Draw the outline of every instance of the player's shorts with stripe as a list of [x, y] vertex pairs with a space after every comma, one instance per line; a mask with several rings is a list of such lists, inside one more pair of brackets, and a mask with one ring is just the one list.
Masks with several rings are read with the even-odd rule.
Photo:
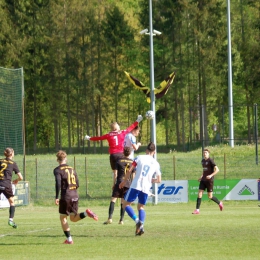
[[124, 201], [130, 202], [134, 202], [138, 197], [138, 203], [143, 204], [141, 205], [146, 205], [147, 200], [148, 196], [149, 195], [141, 191], [131, 188], [129, 188], [128, 192], [126, 194], [124, 199], [126, 200]]
[[119, 188], [119, 184], [116, 183], [113, 190], [112, 195], [113, 198], [124, 198], [124, 197], [127, 192], [129, 188], [127, 187], [125, 187], [121, 189]]
[[9, 198], [14, 196], [12, 188], [12, 185], [6, 185], [6, 187], [1, 185], [0, 183], [0, 194], [1, 194], [3, 193], [6, 198], [9, 199]]
[[204, 190], [207, 189], [207, 192], [212, 192], [213, 190], [213, 180], [209, 179], [211, 180], [207, 180], [203, 181], [205, 180], [200, 181], [199, 189], [202, 190], [206, 191]]
[[123, 153], [113, 153], [115, 154], [110, 154], [110, 162], [111, 168], [112, 170], [116, 170], [116, 164], [118, 159], [122, 157], [123, 157]]

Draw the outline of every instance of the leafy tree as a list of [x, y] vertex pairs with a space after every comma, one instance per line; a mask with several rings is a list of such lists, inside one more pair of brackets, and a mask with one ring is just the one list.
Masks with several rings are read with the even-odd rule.
[[122, 61], [125, 56], [126, 50], [131, 47], [132, 39], [134, 39], [133, 33], [131, 29], [124, 18], [124, 16], [116, 5], [110, 8], [112, 9], [107, 9], [105, 13], [106, 18], [102, 23], [102, 28], [103, 34], [106, 44], [104, 47], [106, 52], [106, 56], [107, 74], [105, 80], [108, 87], [107, 90], [111, 91], [113, 99], [111, 101], [114, 105], [115, 119], [117, 122], [118, 118], [118, 102], [119, 104], [118, 96], [122, 87], [123, 73]]

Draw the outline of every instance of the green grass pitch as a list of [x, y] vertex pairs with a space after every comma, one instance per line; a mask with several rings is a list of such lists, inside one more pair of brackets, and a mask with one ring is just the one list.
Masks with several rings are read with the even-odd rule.
[[116, 203], [112, 225], [103, 225], [103, 222], [107, 219], [109, 200], [105, 201], [101, 205], [92, 200], [80, 200], [80, 213], [88, 207], [100, 216], [98, 223], [88, 217], [76, 223], [69, 222], [74, 243], [73, 245], [66, 245], [62, 244], [65, 238], [60, 225], [57, 206], [46, 206], [42, 207], [32, 205], [16, 208], [15, 221], [18, 225], [18, 230], [7, 225], [8, 217], [8, 208], [0, 209], [0, 217], [1, 229], [0, 233], [1, 259], [35, 259], [39, 260], [44, 259], [134, 259], [178, 259], [187, 260], [196, 259], [215, 260], [244, 259], [248, 260], [259, 259], [260, 249], [260, 208], [257, 201], [224, 201], [224, 211], [220, 212], [218, 206], [212, 201], [202, 202], [200, 215], [191, 215], [195, 207], [195, 202], [171, 204], [146, 205], [147, 216], [145, 224], [145, 234], [140, 237], [135, 237], [135, 224], [126, 213], [124, 225], [118, 225], [119, 215], [119, 204]]

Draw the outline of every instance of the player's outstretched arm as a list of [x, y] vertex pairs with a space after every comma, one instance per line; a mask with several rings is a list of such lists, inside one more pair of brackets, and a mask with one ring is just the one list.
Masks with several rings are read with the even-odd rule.
[[138, 116], [135, 122], [131, 125], [125, 130], [123, 130], [127, 132], [125, 133], [128, 133], [132, 131], [142, 120], [143, 119], [142, 115], [138, 115]]

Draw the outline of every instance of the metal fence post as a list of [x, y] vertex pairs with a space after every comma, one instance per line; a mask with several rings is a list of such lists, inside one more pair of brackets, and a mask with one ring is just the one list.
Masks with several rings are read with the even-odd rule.
[[35, 163], [36, 177], [36, 199], [38, 199], [38, 171], [37, 158], [35, 159]]
[[226, 155], [224, 152], [224, 179], [226, 179]]
[[176, 180], [176, 158], [177, 157], [173, 156], [173, 179]]
[[257, 109], [258, 111], [257, 104], [254, 104], [254, 114], [255, 120], [254, 124], [255, 126], [255, 141], [256, 157], [256, 165], [258, 165], [258, 118], [257, 118], [258, 116]]
[[87, 168], [87, 159], [85, 156], [85, 172], [86, 186], [86, 197], [88, 197], [88, 183]]

